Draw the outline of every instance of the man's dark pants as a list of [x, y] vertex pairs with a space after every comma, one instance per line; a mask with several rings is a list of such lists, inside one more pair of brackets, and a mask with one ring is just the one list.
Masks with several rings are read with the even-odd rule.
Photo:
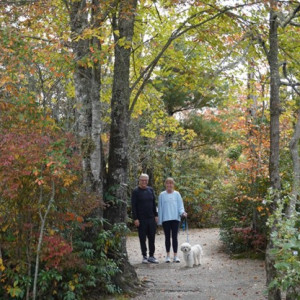
[[140, 243], [142, 254], [143, 256], [147, 256], [146, 238], [148, 238], [149, 255], [150, 257], [154, 255], [155, 249], [155, 238], [156, 228], [157, 226], [154, 218], [150, 218], [150, 219], [139, 220], [140, 222], [138, 229]]

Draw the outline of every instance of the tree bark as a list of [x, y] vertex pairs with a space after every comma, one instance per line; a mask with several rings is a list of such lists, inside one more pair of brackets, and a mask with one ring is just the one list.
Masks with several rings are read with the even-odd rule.
[[[248, 113], [246, 119], [246, 125], [248, 129], [247, 132], [247, 140], [249, 141], [250, 155], [250, 159], [251, 163], [250, 167], [251, 181], [251, 187], [250, 196], [257, 195], [257, 176], [260, 171], [260, 156], [257, 150], [260, 151], [260, 148], [256, 147], [255, 143], [253, 141], [253, 128], [254, 124], [257, 125], [258, 116], [257, 97], [254, 93], [255, 89], [254, 82], [254, 73], [252, 61], [251, 59], [248, 60], [247, 83], [247, 99], [249, 102], [249, 106]], [[252, 205], [253, 216], [252, 217], [252, 229], [257, 231], [257, 210], [254, 202]]]
[[[78, 39], [86, 28], [95, 28], [99, 14], [100, 7], [99, 0], [93, 0], [92, 7], [89, 9], [85, 0], [80, 1], [73, 1], [69, 3], [70, 9], [70, 19], [73, 42], [73, 50], [75, 55], [76, 65], [74, 76], [76, 103], [78, 114], [78, 132], [81, 143], [81, 152], [83, 156], [82, 164], [84, 183], [88, 192], [96, 192], [98, 196], [102, 198], [103, 188], [103, 184], [101, 176], [102, 161], [101, 156], [101, 141], [100, 137], [101, 131], [101, 104], [100, 100], [101, 82], [101, 68], [100, 61], [92, 60], [92, 48], [97, 51], [101, 51], [101, 45], [99, 39], [94, 37], [88, 39], [83, 37]], [[89, 64], [83, 63], [82, 58], [91, 59]]]
[[[274, 192], [274, 196], [273, 201], [270, 206], [270, 213], [272, 214], [276, 209], [278, 201], [278, 193], [281, 188], [279, 165], [279, 161], [280, 121], [280, 97], [279, 93], [280, 85], [280, 79], [278, 57], [278, 24], [276, 8], [277, 6], [277, 0], [270, 0], [269, 38], [270, 49], [268, 55], [268, 59], [270, 70], [270, 148], [269, 171], [271, 186]], [[268, 285], [275, 279], [276, 275], [275, 262], [271, 252], [274, 246], [270, 237], [269, 236], [266, 252], [266, 262], [267, 284]], [[268, 300], [281, 300], [281, 290], [275, 287], [268, 290]], [[270, 236], [276, 229], [276, 221], [270, 230]]]
[[[116, 224], [122, 224], [126, 225], [127, 217], [127, 196], [128, 190], [127, 186], [128, 178], [128, 138], [129, 116], [130, 94], [130, 87], [129, 83], [130, 75], [130, 65], [131, 45], [134, 31], [135, 13], [137, 5], [137, 0], [120, 0], [118, 8], [118, 14], [113, 15], [113, 27], [115, 44], [114, 55], [115, 56], [113, 82], [111, 105], [111, 121], [107, 184], [106, 191], [109, 195], [105, 202], [110, 206], [104, 211], [104, 215], [111, 225]], [[129, 291], [138, 281], [136, 273], [133, 267], [129, 264], [126, 246], [126, 237], [123, 235], [119, 251], [121, 262], [120, 267], [123, 273], [115, 278], [116, 283], [125, 291]]]
[[299, 189], [300, 171], [299, 149], [300, 131], [300, 110], [298, 110], [297, 115], [297, 119], [294, 130], [294, 133], [289, 145], [290, 149], [290, 151], [293, 163], [293, 182], [291, 195], [291, 199], [289, 205], [287, 206], [286, 215], [287, 218], [295, 217], [296, 209], [296, 205], [299, 193]]
[[42, 185], [40, 188], [39, 207], [39, 215], [41, 224], [40, 227], [39, 237], [36, 252], [36, 257], [35, 266], [34, 277], [33, 286], [32, 299], [34, 300], [37, 298], [38, 294], [38, 278], [39, 270], [40, 256], [43, 242], [44, 232], [48, 215], [54, 202], [55, 192], [55, 185], [53, 179], [52, 181], [52, 189], [50, 198], [47, 205], [46, 210], [43, 215], [41, 208], [42, 206], [43, 196], [43, 189]]
[[[291, 218], [296, 218], [296, 208], [297, 200], [299, 195], [299, 191], [300, 183], [299, 185], [300, 175], [300, 164], [299, 151], [300, 129], [300, 109], [297, 113], [297, 118], [294, 130], [294, 133], [289, 145], [292, 159], [293, 163], [293, 179], [292, 190], [291, 194], [290, 201], [286, 209], [286, 218], [290, 219]], [[297, 295], [300, 295], [300, 287], [294, 287], [296, 288], [289, 287], [287, 290], [286, 300], [291, 300], [296, 299]]]
[[[279, 170], [279, 156], [280, 124], [279, 119], [281, 111], [279, 90], [280, 88], [280, 79], [278, 57], [278, 30], [277, 13], [271, 9], [270, 16], [270, 26], [269, 37], [270, 49], [268, 57], [270, 69], [270, 161], [269, 165], [271, 186], [276, 190], [280, 190], [281, 186]], [[276, 208], [276, 201], [271, 208]], [[273, 3], [277, 1], [270, 1]]]

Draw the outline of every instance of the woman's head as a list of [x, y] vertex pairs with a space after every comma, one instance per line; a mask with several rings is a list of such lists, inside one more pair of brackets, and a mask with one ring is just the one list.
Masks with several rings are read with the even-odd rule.
[[167, 192], [173, 192], [174, 190], [175, 182], [173, 178], [172, 177], [168, 177], [165, 181], [165, 185]]

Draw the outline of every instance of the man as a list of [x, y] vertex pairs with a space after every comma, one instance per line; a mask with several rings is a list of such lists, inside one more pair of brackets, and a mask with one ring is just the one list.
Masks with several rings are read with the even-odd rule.
[[[141, 174], [139, 178], [139, 183], [138, 187], [133, 190], [131, 199], [132, 203], [132, 211], [134, 223], [137, 228], [138, 228], [140, 244], [143, 257], [142, 263], [158, 263], [157, 259], [154, 257], [155, 247], [155, 238], [156, 228], [158, 220], [158, 216], [156, 208], [155, 200], [155, 196], [154, 192], [152, 188], [148, 186], [149, 176], [146, 174]], [[147, 253], [146, 238], [148, 238], [149, 253], [149, 257], [147, 257]]]

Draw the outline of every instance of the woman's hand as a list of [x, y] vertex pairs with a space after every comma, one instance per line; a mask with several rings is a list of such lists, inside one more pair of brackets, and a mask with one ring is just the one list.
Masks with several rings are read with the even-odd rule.
[[181, 216], [185, 218], [187, 217], [187, 213], [185, 212], [183, 212]]
[[137, 227], [139, 227], [140, 223], [138, 219], [134, 221], [134, 225]]

